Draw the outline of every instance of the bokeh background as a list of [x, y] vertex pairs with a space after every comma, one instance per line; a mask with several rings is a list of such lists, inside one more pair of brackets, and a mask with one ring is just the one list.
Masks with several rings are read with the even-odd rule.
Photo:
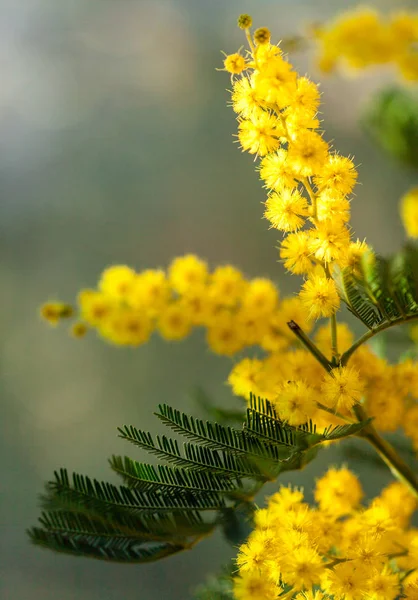
[[[100, 479], [117, 480], [107, 467], [107, 456], [126, 453], [140, 460], [146, 457], [117, 438], [116, 426], [127, 423], [155, 430], [159, 427], [151, 413], [160, 400], [199, 415], [190, 392], [198, 383], [223, 406], [234, 404], [224, 383], [231, 362], [209, 354], [199, 332], [180, 345], [167, 344], [156, 337], [147, 345], [135, 350], [112, 348], [93, 337], [78, 342], [40, 323], [36, 307], [50, 297], [71, 301], [79, 288], [94, 285], [103, 266], [122, 262], [138, 268], [166, 266], [173, 256], [195, 251], [213, 265], [232, 261], [249, 276], [264, 275], [277, 280], [283, 293], [291, 293], [297, 283], [283, 273], [275, 248], [277, 236], [261, 218], [264, 195], [250, 156], [241, 154], [233, 140], [236, 124], [227, 103], [228, 76], [215, 70], [222, 62], [220, 51], [234, 52], [244, 41], [235, 24], [238, 13], [251, 12], [257, 25], [269, 25], [276, 40], [301, 32], [309, 22], [320, 21], [357, 3], [345, 0], [227, 0], [1, 0], [0, 5], [0, 225], [1, 429], [0, 594], [3, 599], [116, 600], [127, 598], [184, 600], [191, 597], [191, 589], [235, 553], [218, 534], [187, 553], [148, 566], [121, 566], [58, 555], [31, 547], [24, 530], [35, 523], [39, 512], [37, 496], [54, 469], [63, 466]], [[343, 154], [354, 155], [361, 174], [351, 220], [359, 238], [366, 238], [380, 252], [394, 251], [404, 239], [396, 211], [399, 198], [415, 177], [391, 161], [365, 137], [358, 125], [359, 114], [373, 91], [393, 80], [388, 70], [370, 73], [355, 79], [336, 75], [325, 79], [316, 69], [313, 51], [307, 50], [291, 56], [299, 71], [321, 81], [326, 135]], [[304, 471], [282, 479], [304, 485], [309, 495], [315, 477], [330, 463], [347, 459], [341, 446], [327, 451]], [[355, 465], [369, 494], [389, 480], [389, 474], [366, 461]], [[382, 10], [414, 7], [415, 1], [375, 1]]]

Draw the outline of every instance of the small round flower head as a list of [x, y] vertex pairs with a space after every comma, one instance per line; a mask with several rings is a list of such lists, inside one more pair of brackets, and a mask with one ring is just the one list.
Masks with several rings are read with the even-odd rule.
[[346, 251], [338, 258], [338, 263], [341, 268], [347, 268], [351, 269], [354, 273], [359, 270], [360, 265], [363, 257], [368, 257], [370, 261], [375, 259], [372, 250], [365, 241], [356, 240], [356, 242], [350, 242]]
[[245, 119], [250, 119], [260, 114], [262, 110], [260, 100], [253, 84], [253, 78], [244, 76], [234, 81], [231, 97], [231, 101], [233, 110]]
[[380, 496], [380, 502], [388, 508], [393, 518], [394, 519], [399, 522], [400, 526], [405, 527], [407, 526], [412, 515], [417, 508], [417, 500], [408, 487], [404, 483], [398, 482], [393, 482], [384, 488]]
[[369, 573], [361, 565], [357, 565], [354, 561], [347, 561], [336, 565], [331, 569], [326, 570], [322, 579], [322, 589], [335, 598], [344, 598], [344, 600], [359, 600], [359, 598], [364, 598], [364, 593], [366, 589], [366, 583]]
[[220, 302], [223, 306], [235, 306], [243, 295], [247, 286], [247, 283], [240, 271], [231, 265], [224, 265], [216, 268], [212, 274], [210, 280], [210, 285], [208, 291], [209, 296], [216, 301]]
[[391, 572], [388, 568], [384, 568], [381, 572], [374, 572], [367, 582], [367, 593], [370, 598], [383, 598], [386, 600], [394, 600], [399, 597], [399, 574]]
[[364, 390], [364, 383], [360, 380], [359, 373], [352, 367], [339, 367], [326, 374], [321, 387], [323, 401], [326, 405], [339, 411], [346, 411], [351, 409], [353, 405], [361, 400]]
[[328, 219], [317, 223], [317, 228], [313, 231], [310, 244], [312, 251], [317, 259], [321, 260], [327, 263], [340, 259], [344, 254], [350, 243], [350, 232], [342, 221], [336, 221], [332, 219]]
[[224, 311], [220, 313], [213, 322], [209, 324], [207, 331], [206, 340], [209, 347], [216, 354], [227, 356], [232, 356], [244, 347], [244, 341], [236, 323], [234, 316], [229, 312]]
[[208, 275], [207, 264], [196, 256], [191, 254], [189, 254], [173, 260], [169, 268], [169, 280], [173, 289], [180, 294], [185, 294], [189, 290], [196, 286], [205, 285]]
[[81, 322], [76, 322], [71, 326], [70, 331], [70, 335], [75, 338], [78, 339], [85, 337], [88, 331], [88, 327], [85, 323]]
[[264, 45], [269, 43], [271, 38], [271, 34], [270, 30], [266, 27], [262, 27], [257, 29], [256, 29], [254, 33], [254, 42], [258, 45]]
[[189, 335], [192, 325], [192, 321], [189, 312], [186, 308], [184, 303], [180, 301], [176, 301], [166, 307], [159, 316], [158, 323], [158, 328], [159, 332], [164, 339], [172, 341], [177, 341], [183, 339]]
[[259, 572], [254, 571], [248, 574], [244, 573], [238, 577], [234, 578], [233, 583], [234, 600], [274, 600], [278, 595], [280, 591], [276, 583]]
[[315, 493], [315, 501], [319, 504], [320, 509], [336, 517], [347, 515], [357, 508], [364, 494], [358, 478], [351, 471], [346, 468], [336, 469], [331, 467], [325, 475], [316, 482]]
[[53, 325], [57, 325], [60, 320], [63, 319], [72, 317], [74, 313], [72, 306], [64, 303], [56, 302], [49, 302], [44, 304], [40, 308], [40, 316], [50, 324]]
[[407, 192], [401, 199], [400, 211], [403, 224], [408, 237], [415, 239], [418, 238], [418, 187], [414, 187]]
[[234, 394], [248, 399], [251, 393], [255, 395], [259, 395], [259, 387], [263, 369], [263, 362], [256, 359], [245, 358], [234, 366], [228, 378], [228, 382], [231, 387]]
[[280, 147], [280, 138], [284, 132], [281, 124], [275, 116], [264, 111], [255, 115], [251, 118], [240, 121], [238, 137], [243, 150], [247, 151], [251, 154], [256, 154], [260, 156], [264, 156]]
[[291, 166], [300, 177], [312, 176], [321, 170], [328, 157], [328, 145], [322, 137], [318, 133], [308, 130], [304, 130], [299, 133], [295, 139], [289, 145], [288, 160]]
[[305, 546], [284, 556], [281, 562], [281, 569], [283, 573], [283, 579], [288, 583], [295, 587], [295, 591], [311, 587], [319, 582], [322, 575], [326, 568], [325, 564], [320, 554], [312, 547]]
[[130, 293], [135, 283], [136, 277], [135, 271], [125, 265], [115, 265], [104, 270], [99, 281], [99, 290], [110, 297], [117, 299], [126, 299]]
[[266, 202], [266, 209], [264, 215], [270, 222], [274, 228], [287, 232], [294, 231], [301, 228], [305, 222], [304, 218], [308, 216], [308, 206], [306, 198], [303, 197], [298, 190], [292, 190], [284, 187], [281, 191], [275, 192], [269, 196]]
[[315, 391], [302, 381], [291, 381], [283, 386], [279, 391], [273, 403], [277, 411], [280, 418], [290, 424], [295, 426], [303, 424], [309, 421], [317, 411], [316, 399], [316, 395]]
[[317, 85], [305, 77], [299, 77], [296, 82], [296, 86], [290, 97], [290, 105], [288, 109], [289, 114], [292, 113], [297, 113], [297, 119], [301, 116], [310, 116], [315, 115], [318, 109], [320, 101], [320, 94]]
[[325, 190], [318, 195], [317, 200], [317, 217], [319, 221], [324, 221], [329, 220], [333, 222], [337, 221], [344, 223], [348, 222], [350, 218], [350, 203], [347, 197], [333, 192], [329, 190]]
[[265, 183], [267, 188], [279, 191], [283, 188], [293, 189], [296, 185], [295, 174], [287, 160], [287, 152], [283, 149], [279, 149], [277, 152], [268, 154], [260, 163], [260, 177]]
[[333, 280], [323, 276], [315, 274], [309, 277], [303, 286], [299, 296], [303, 304], [309, 312], [310, 318], [315, 319], [323, 317], [330, 317], [339, 308], [340, 300], [336, 286]]
[[248, 14], [243, 13], [245, 14], [242, 14], [238, 17], [237, 24], [239, 28], [244, 30], [250, 28], [252, 25], [252, 17]]
[[276, 309], [279, 297], [279, 291], [270, 279], [260, 278], [254, 278], [249, 282], [242, 299], [242, 306], [248, 310], [253, 311], [257, 315], [267, 315], [272, 313]]
[[98, 328], [99, 333], [106, 339], [115, 344], [127, 346], [138, 346], [146, 343], [149, 339], [153, 329], [153, 324], [150, 318], [144, 312], [136, 312], [125, 309], [120, 309], [113, 312]]
[[112, 315], [116, 308], [116, 304], [115, 299], [95, 290], [85, 289], [80, 291], [77, 299], [80, 311], [81, 318], [88, 324], [94, 327], [101, 326]]
[[324, 188], [329, 190], [335, 194], [347, 195], [351, 193], [357, 180], [358, 175], [353, 162], [349, 158], [335, 154], [331, 154], [320, 170], [316, 175], [314, 179], [315, 183], [320, 190]]
[[311, 272], [313, 268], [313, 254], [310, 243], [311, 241], [311, 237], [309, 233], [304, 231], [288, 235], [283, 241], [280, 248], [280, 256], [284, 263], [285, 268], [289, 271], [295, 274], [307, 274]]
[[226, 71], [232, 74], [238, 74], [242, 73], [245, 69], [247, 65], [245, 59], [242, 55], [238, 53], [234, 53], [226, 56], [223, 63]]
[[153, 316], [157, 315], [169, 302], [171, 294], [169, 283], [163, 270], [154, 270], [150, 269], [142, 272], [138, 275], [132, 290], [127, 299], [128, 303], [138, 308], [146, 311]]

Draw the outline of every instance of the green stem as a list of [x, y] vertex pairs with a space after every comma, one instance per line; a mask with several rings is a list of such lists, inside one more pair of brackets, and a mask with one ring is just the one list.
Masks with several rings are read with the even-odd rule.
[[379, 333], [389, 328], [416, 320], [418, 320], [418, 315], [411, 315], [409, 316], [400, 318], [383, 324], [375, 328], [368, 331], [364, 334], [357, 340], [354, 343], [346, 352], [344, 352], [341, 358], [341, 365], [345, 366], [353, 353], [362, 345], [370, 339]]
[[[385, 439], [381, 437], [372, 424], [368, 424], [358, 435], [365, 438], [376, 450], [382, 459], [387, 465], [396, 479], [404, 483], [418, 500], [418, 478], [414, 472], [403, 460], [394, 449]], [[355, 405], [354, 411], [359, 421], [363, 421], [368, 418], [366, 413], [361, 405]]]
[[330, 317], [331, 331], [331, 344], [333, 364], [336, 366], [338, 365], [340, 360], [340, 356], [338, 351], [337, 332], [337, 325], [336, 312]]
[[290, 329], [308, 350], [318, 361], [327, 371], [331, 371], [333, 367], [330, 361], [326, 358], [315, 344], [310, 339], [303, 331], [300, 327], [296, 322], [292, 320], [287, 323], [287, 324]]

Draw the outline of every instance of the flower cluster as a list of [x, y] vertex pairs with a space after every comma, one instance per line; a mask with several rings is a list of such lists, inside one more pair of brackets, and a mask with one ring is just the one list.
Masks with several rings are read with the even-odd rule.
[[255, 511], [255, 528], [240, 549], [237, 559], [238, 574], [234, 581], [234, 593], [236, 600], [274, 600], [278, 598], [305, 600], [322, 600], [328, 598], [340, 598], [346, 600], [392, 600], [399, 598], [418, 599], [418, 585], [417, 572], [409, 573], [418, 567], [418, 531], [409, 527], [409, 520], [416, 507], [416, 499], [402, 483], [392, 483], [366, 507], [361, 505], [363, 492], [357, 477], [346, 468], [332, 469], [317, 482], [315, 492], [316, 507], [306, 504], [301, 490], [284, 487], [270, 497], [267, 507]]
[[248, 27], [246, 31], [250, 47], [245, 61], [243, 56], [238, 73], [236, 53], [232, 66], [230, 57], [226, 57], [224, 65], [234, 79], [232, 93], [232, 107], [238, 115], [238, 136], [242, 149], [261, 158], [259, 173], [269, 193], [265, 205], [265, 216], [273, 227], [287, 235], [281, 245], [280, 255], [288, 271], [306, 278], [299, 297], [315, 319], [332, 316], [338, 308], [340, 301], [332, 275], [334, 266], [356, 268], [359, 258], [369, 249], [364, 242], [352, 241], [348, 223], [350, 218], [350, 199], [357, 177], [357, 171], [352, 160], [335, 152], [321, 135], [318, 114], [320, 95], [318, 86], [307, 78], [298, 76], [278, 46], [270, 44], [270, 32], [265, 28], [257, 29], [252, 37]]
[[410, 81], [418, 81], [418, 13], [398, 12], [386, 18], [381, 16], [372, 9], [362, 8], [342, 15], [335, 21], [323, 26], [316, 27], [314, 33], [319, 42], [321, 49], [319, 63], [322, 70], [326, 72], [332, 71], [340, 61], [347, 67], [357, 70], [377, 65], [391, 64], [395, 66], [401, 77]]
[[221, 355], [231, 356], [247, 347], [256, 345], [268, 352], [275, 352], [285, 348], [295, 340], [286, 324], [290, 320], [297, 320], [308, 332], [311, 327], [307, 312], [298, 298], [280, 299], [278, 289], [273, 282], [265, 278], [256, 278], [249, 280], [237, 269], [230, 265], [221, 266], [210, 272], [206, 262], [191, 254], [174, 259], [167, 270], [151, 269], [138, 273], [126, 265], [116, 265], [105, 269], [100, 278], [97, 289], [84, 289], [78, 295], [78, 311], [65, 304], [47, 303], [41, 309], [42, 316], [54, 325], [61, 318], [77, 313], [79, 318], [78, 329], [82, 326], [94, 329], [106, 340], [118, 345], [138, 346], [147, 342], [155, 330], [166, 340], [177, 341], [185, 339], [195, 327], [205, 327], [207, 334], [207, 343], [212, 351]]

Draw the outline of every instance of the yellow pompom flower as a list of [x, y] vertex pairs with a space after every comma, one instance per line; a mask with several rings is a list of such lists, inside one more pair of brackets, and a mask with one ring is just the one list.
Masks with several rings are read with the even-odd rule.
[[227, 55], [223, 63], [224, 65], [224, 69], [228, 72], [232, 74], [240, 74], [246, 67], [246, 60], [242, 55], [238, 53], [233, 53], [235, 54]]
[[77, 339], [78, 339], [84, 338], [88, 331], [88, 327], [85, 323], [81, 322], [76, 322], [71, 326], [70, 331], [71, 336]]
[[369, 573], [361, 564], [357, 564], [352, 561], [348, 561], [336, 565], [331, 569], [326, 570], [322, 579], [322, 589], [335, 598], [344, 598], [344, 600], [358, 600], [363, 597], [366, 590], [366, 583]]
[[133, 287], [127, 298], [128, 303], [138, 308], [146, 311], [152, 315], [157, 315], [169, 302], [171, 294], [169, 284], [164, 271], [160, 270], [153, 270], [149, 269], [142, 272], [137, 276]]
[[242, 306], [249, 311], [253, 311], [255, 314], [262, 315], [267, 315], [272, 313], [276, 309], [279, 297], [279, 293], [277, 288], [269, 279], [261, 278], [254, 278], [249, 282], [242, 299]]
[[289, 271], [295, 274], [309, 274], [312, 270], [314, 265], [312, 261], [313, 255], [311, 247], [311, 236], [309, 232], [304, 231], [288, 235], [283, 241], [280, 248], [280, 256], [283, 261], [285, 268]]
[[167, 306], [160, 314], [158, 320], [158, 331], [165, 340], [175, 341], [183, 339], [189, 335], [192, 327], [192, 321], [189, 312], [182, 301], [177, 301]]
[[112, 314], [116, 309], [117, 305], [115, 299], [95, 290], [85, 289], [80, 292], [78, 296], [78, 303], [81, 317], [85, 322], [94, 327], [102, 325]]
[[291, 94], [295, 92], [297, 75], [293, 70], [292, 66], [278, 54], [265, 60], [264, 64], [260, 64], [260, 59], [257, 51], [257, 63], [260, 70], [255, 72], [254, 79], [254, 83], [258, 94], [262, 101], [270, 105], [277, 105], [280, 109], [284, 109], [291, 103]]
[[317, 227], [312, 233], [310, 244], [311, 249], [317, 259], [324, 261], [326, 263], [341, 259], [350, 244], [350, 232], [342, 221], [331, 219], [327, 219], [317, 223]]
[[389, 511], [393, 519], [398, 522], [400, 526], [404, 528], [408, 525], [410, 518], [416, 509], [418, 504], [416, 499], [408, 487], [404, 484], [400, 482], [394, 482], [385, 487], [380, 496], [380, 501]]
[[367, 597], [371, 600], [377, 600], [381, 599], [388, 600], [396, 600], [399, 596], [399, 591], [400, 577], [399, 573], [395, 573], [391, 572], [389, 567], [385, 567], [381, 572], [376, 572], [368, 579], [367, 586]]
[[321, 388], [323, 403], [330, 407], [339, 411], [346, 411], [351, 409], [353, 405], [361, 400], [364, 392], [364, 385], [360, 378], [358, 371], [351, 367], [338, 367], [325, 375]]
[[266, 187], [274, 190], [275, 189], [279, 191], [283, 188], [293, 189], [298, 184], [295, 180], [295, 174], [291, 166], [287, 160], [287, 151], [283, 149], [279, 149], [277, 152], [269, 154], [263, 158], [260, 164], [260, 178], [265, 181]]
[[323, 164], [327, 161], [328, 153], [328, 145], [322, 137], [317, 132], [306, 130], [302, 130], [297, 136], [289, 145], [288, 158], [288, 162], [298, 176], [303, 177], [311, 176], [321, 171]]
[[259, 27], [254, 33], [254, 42], [259, 45], [262, 45], [269, 44], [271, 38], [271, 34], [270, 30], [266, 27]]
[[283, 574], [283, 579], [289, 584], [294, 585], [295, 591], [310, 587], [319, 583], [321, 577], [326, 570], [326, 565], [321, 556], [313, 546], [302, 546], [295, 551], [284, 556], [280, 564], [281, 570]]
[[207, 264], [192, 253], [184, 256], [174, 259], [171, 264], [168, 271], [169, 281], [173, 289], [180, 294], [185, 294], [196, 286], [204, 285], [207, 281], [208, 273]]
[[414, 187], [407, 192], [401, 199], [400, 211], [403, 224], [408, 237], [415, 239], [418, 238], [418, 187]]
[[357, 508], [364, 495], [361, 485], [356, 475], [346, 468], [335, 469], [331, 467], [324, 476], [317, 480], [314, 495], [316, 501], [319, 505], [320, 509], [331, 515], [338, 517], [349, 514]]
[[328, 220], [332, 222], [338, 222], [345, 223], [349, 221], [350, 217], [350, 201], [344, 196], [327, 189], [317, 195], [317, 217], [319, 221], [324, 221]]
[[236, 326], [239, 331], [246, 346], [251, 346], [260, 343], [264, 336], [267, 330], [267, 320], [270, 315], [259, 314], [253, 310], [249, 310], [245, 307], [242, 307], [235, 316], [235, 320]]
[[316, 394], [314, 390], [302, 381], [291, 381], [283, 386], [279, 391], [277, 397], [273, 400], [273, 404], [277, 411], [280, 418], [292, 425], [298, 426], [308, 422], [314, 415], [317, 411], [316, 398]]
[[357, 180], [358, 175], [353, 162], [349, 158], [335, 154], [331, 154], [318, 173], [314, 176], [314, 181], [319, 190], [328, 189], [335, 194], [347, 195], [351, 193]]
[[285, 232], [290, 232], [301, 228], [305, 224], [305, 219], [308, 215], [308, 206], [306, 198], [303, 197], [298, 190], [292, 190], [288, 188], [283, 188], [282, 190], [274, 193], [269, 196], [265, 204], [266, 208], [264, 215], [270, 222], [273, 227]]
[[259, 572], [255, 571], [251, 573], [241, 575], [238, 577], [234, 578], [234, 583], [233, 590], [235, 600], [273, 600], [277, 597], [280, 590], [274, 581], [267, 578]]
[[384, 377], [382, 382], [376, 380], [369, 386], [367, 390], [365, 407], [369, 416], [373, 417], [374, 426], [380, 431], [385, 432], [394, 432], [400, 427], [403, 421], [405, 410], [405, 404], [403, 398], [397, 389], [393, 390], [393, 378], [391, 381], [390, 374], [390, 370], [388, 377]]
[[253, 77], [246, 77], [245, 76], [235, 81], [234, 80], [231, 100], [233, 110], [245, 119], [250, 119], [260, 113], [261, 109], [261, 101], [253, 84]]
[[58, 324], [61, 319], [68, 318], [72, 317], [74, 313], [72, 306], [64, 303], [56, 302], [49, 302], [43, 304], [40, 308], [40, 316], [50, 324], [54, 326]]
[[255, 396], [260, 395], [259, 388], [261, 376], [263, 372], [263, 364], [262, 360], [245, 358], [234, 366], [228, 378], [228, 382], [231, 387], [234, 394], [248, 399], [252, 392]]
[[350, 242], [346, 250], [339, 258], [338, 263], [341, 268], [349, 268], [355, 272], [359, 269], [361, 262], [364, 256], [368, 256], [370, 260], [374, 260], [373, 250], [369, 247], [365, 241], [358, 240], [355, 242]]
[[206, 340], [209, 347], [216, 354], [227, 356], [232, 356], [244, 347], [244, 341], [241, 332], [237, 327], [235, 317], [229, 312], [224, 311], [219, 314], [213, 322], [209, 324], [207, 331]]
[[104, 338], [117, 345], [138, 346], [147, 342], [149, 339], [153, 330], [153, 323], [149, 317], [143, 312], [135, 312], [125, 308], [121, 308], [113, 312], [110, 317], [103, 322], [98, 328], [98, 331]]
[[340, 298], [338, 294], [336, 286], [333, 280], [321, 275], [311, 275], [304, 284], [299, 296], [303, 304], [309, 312], [310, 318], [315, 319], [323, 317], [329, 317], [336, 312], [340, 305]]
[[136, 277], [135, 271], [125, 265], [115, 265], [104, 270], [99, 281], [99, 287], [100, 291], [112, 298], [119, 299], [126, 299], [131, 292], [135, 283]]
[[243, 151], [247, 151], [251, 154], [255, 154], [259, 156], [264, 156], [269, 153], [276, 150], [280, 147], [280, 138], [283, 134], [283, 128], [279, 120], [272, 114], [264, 111], [254, 115], [249, 119], [240, 120], [238, 137]]
[[243, 295], [247, 286], [247, 282], [240, 271], [231, 265], [224, 265], [216, 268], [213, 272], [210, 279], [210, 284], [208, 290], [208, 294], [212, 300], [224, 306], [232, 307], [236, 305]]
[[290, 92], [289, 106], [287, 110], [287, 114], [297, 114], [297, 117], [304, 116], [311, 117], [316, 114], [319, 107], [320, 99], [320, 94], [317, 85], [311, 81], [306, 77], [299, 77], [297, 80], [295, 90]]

